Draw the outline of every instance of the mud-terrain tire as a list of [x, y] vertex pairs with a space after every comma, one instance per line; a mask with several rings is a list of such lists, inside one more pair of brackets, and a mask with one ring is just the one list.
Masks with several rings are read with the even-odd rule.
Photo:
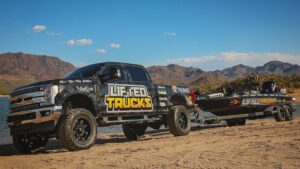
[[293, 120], [294, 116], [293, 118], [293, 111], [291, 107], [287, 105], [284, 106], [285, 114], [285, 119], [286, 121], [290, 121]]
[[86, 109], [82, 108], [74, 108], [76, 109], [71, 109], [69, 110], [64, 114], [62, 116], [59, 123], [58, 130], [58, 137], [63, 146], [67, 149], [71, 151], [81, 150], [85, 149], [89, 149], [95, 142], [97, 137], [97, 125], [96, 120], [92, 113]]
[[277, 106], [276, 109], [276, 113], [274, 115], [274, 119], [278, 122], [285, 121], [286, 117], [286, 114], [284, 108], [281, 106]]
[[189, 114], [186, 108], [187, 107], [185, 107], [181, 105], [176, 105], [178, 106], [173, 106], [170, 111], [167, 118], [167, 122], [171, 133], [175, 136], [181, 136], [186, 135], [190, 132], [191, 128], [191, 122]]
[[246, 123], [246, 119], [244, 118], [240, 118], [236, 119], [230, 119], [226, 120], [228, 126], [244, 126]]
[[38, 153], [44, 151], [45, 148], [49, 139], [47, 135], [38, 133], [34, 133], [36, 134], [28, 134], [14, 135], [12, 136], [13, 140], [13, 143], [17, 150], [22, 153]]
[[138, 140], [144, 135], [147, 128], [147, 125], [143, 124], [123, 124], [122, 126], [124, 135], [125, 135], [128, 140]]

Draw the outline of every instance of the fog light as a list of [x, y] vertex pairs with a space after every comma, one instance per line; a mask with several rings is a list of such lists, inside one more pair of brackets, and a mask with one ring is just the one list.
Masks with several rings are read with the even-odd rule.
[[40, 114], [41, 117], [49, 116], [50, 115], [50, 111], [48, 110], [46, 111], [41, 111]]

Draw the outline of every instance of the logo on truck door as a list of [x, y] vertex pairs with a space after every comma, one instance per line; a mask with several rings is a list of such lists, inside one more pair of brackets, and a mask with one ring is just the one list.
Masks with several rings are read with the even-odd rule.
[[138, 85], [116, 84], [108, 84], [108, 93], [105, 97], [105, 103], [107, 108], [107, 112], [143, 112], [152, 111], [153, 109], [152, 99], [151, 98], [146, 87], [147, 86], [139, 85]]

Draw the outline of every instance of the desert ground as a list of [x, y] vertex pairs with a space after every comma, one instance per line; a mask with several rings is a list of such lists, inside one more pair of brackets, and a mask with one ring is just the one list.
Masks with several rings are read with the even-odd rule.
[[53, 169], [58, 168], [140, 168], [241, 168], [285, 168], [290, 169], [295, 168], [300, 168], [300, 116], [292, 121], [282, 122], [276, 122], [272, 119], [256, 120], [247, 121], [246, 126], [226, 127], [228, 126], [208, 127], [203, 128], [197, 127], [187, 136], [175, 137], [166, 130], [148, 132], [145, 137], [138, 141], [129, 141], [121, 134], [108, 135], [106, 134], [100, 134], [96, 144], [91, 149], [82, 151], [70, 152], [64, 149], [57, 140], [51, 140], [48, 144], [46, 152], [32, 155], [22, 155], [17, 153], [14, 149], [12, 145], [0, 145], [0, 168], [6, 169], [15, 168], [49, 168]]
[[297, 99], [296, 100], [295, 103], [298, 104], [300, 104], [300, 89], [294, 89], [292, 93], [289, 94]]

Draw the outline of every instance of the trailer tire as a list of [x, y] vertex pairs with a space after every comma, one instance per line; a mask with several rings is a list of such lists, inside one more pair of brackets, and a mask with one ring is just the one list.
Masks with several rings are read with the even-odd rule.
[[123, 124], [122, 126], [124, 135], [125, 135], [128, 140], [138, 140], [144, 135], [147, 128], [147, 125], [143, 124]]
[[191, 122], [189, 114], [186, 108], [187, 107], [185, 107], [181, 105], [177, 105], [172, 107], [169, 114], [167, 118], [167, 122], [171, 133], [175, 136], [181, 136], [186, 135], [190, 132], [191, 128]]
[[285, 121], [286, 117], [286, 114], [284, 108], [281, 106], [277, 106], [276, 109], [276, 114], [275, 112], [274, 117], [277, 122]]
[[97, 135], [97, 124], [95, 119], [91, 112], [86, 109], [82, 108], [74, 108], [76, 109], [71, 109], [66, 112], [66, 114], [63, 114], [60, 120], [58, 128], [58, 137], [63, 146], [67, 149], [71, 151], [81, 150], [86, 149], [88, 149], [95, 143]]
[[287, 105], [284, 106], [285, 114], [285, 119], [286, 121], [290, 121], [293, 120], [294, 116], [293, 118], [293, 111], [291, 107]]
[[35, 153], [42, 152], [45, 148], [49, 139], [47, 135], [38, 133], [33, 133], [35, 134], [26, 134], [14, 135], [12, 136], [13, 140], [13, 143], [17, 150], [22, 153]]

